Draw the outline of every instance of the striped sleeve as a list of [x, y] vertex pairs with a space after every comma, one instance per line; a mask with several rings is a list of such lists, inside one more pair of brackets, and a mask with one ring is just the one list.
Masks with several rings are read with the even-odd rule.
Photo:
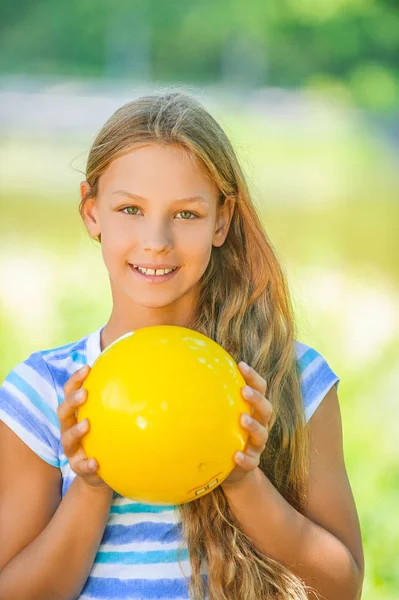
[[33, 451], [46, 462], [55, 467], [60, 467], [59, 455], [60, 437], [59, 422], [56, 413], [58, 401], [51, 374], [45, 362], [40, 353], [34, 353], [29, 358], [12, 369], [0, 387], [0, 419]]
[[305, 411], [306, 422], [308, 422], [325, 396], [334, 384], [338, 387], [340, 379], [333, 371], [323, 356], [314, 349], [301, 343], [297, 343], [297, 363], [300, 382]]

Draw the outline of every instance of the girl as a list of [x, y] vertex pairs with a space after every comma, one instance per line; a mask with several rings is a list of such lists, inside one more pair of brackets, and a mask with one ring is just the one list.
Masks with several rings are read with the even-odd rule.
[[[98, 240], [110, 280], [113, 302], [110, 320], [96, 331], [66, 346], [34, 353], [11, 371], [0, 389], [0, 600], [174, 599], [249, 600], [324, 598], [328, 600], [354, 600], [360, 597], [363, 577], [363, 557], [359, 523], [343, 460], [342, 433], [337, 388], [339, 380], [319, 353], [295, 339], [293, 314], [285, 278], [252, 203], [246, 183], [231, 144], [218, 124], [193, 97], [177, 89], [131, 102], [116, 111], [99, 133], [88, 156], [86, 179], [81, 185], [80, 212], [89, 235]], [[97, 356], [118, 337], [139, 327], [169, 323], [196, 329], [217, 341], [235, 358], [246, 381], [242, 394], [252, 405], [251, 415], [242, 415], [242, 424], [251, 434], [244, 454], [236, 453], [234, 470], [217, 489], [193, 502], [177, 507], [132, 502], [115, 493], [98, 477], [96, 457], [86, 457], [80, 444], [90, 425], [86, 420], [77, 426], [75, 410], [87, 397], [81, 386]]]

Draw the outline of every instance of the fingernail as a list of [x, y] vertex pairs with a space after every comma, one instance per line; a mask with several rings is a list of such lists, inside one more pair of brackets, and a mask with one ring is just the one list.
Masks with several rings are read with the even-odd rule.
[[88, 421], [86, 420], [88, 419], [84, 419], [80, 422], [79, 422], [77, 426], [80, 431], [84, 431], [86, 429]]
[[252, 419], [248, 414], [244, 413], [242, 416], [242, 422], [244, 425], [248, 425], [251, 424], [252, 420]]
[[83, 400], [85, 397], [85, 393], [84, 389], [81, 389], [77, 391], [75, 395], [76, 399], [79, 401]]
[[251, 398], [253, 395], [253, 389], [249, 386], [245, 386], [243, 389], [243, 393], [247, 398]]
[[85, 365], [79, 369], [78, 373], [81, 375], [84, 374], [84, 373], [87, 369], [88, 365], [87, 364]]
[[243, 371], [248, 373], [249, 371], [249, 367], [246, 362], [241, 361], [241, 364], [240, 362]]

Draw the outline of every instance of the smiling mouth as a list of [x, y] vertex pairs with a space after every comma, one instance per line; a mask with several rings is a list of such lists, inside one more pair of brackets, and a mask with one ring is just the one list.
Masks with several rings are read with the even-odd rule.
[[[139, 268], [130, 263], [129, 262], [129, 266], [131, 270], [136, 276], [145, 281], [154, 283], [158, 282], [162, 282], [172, 278], [180, 269], [180, 267], [173, 268], [170, 272], [161, 274], [156, 274], [155, 271], [151, 274], [140, 271]], [[159, 269], [163, 271], [165, 269]]]
[[[168, 267], [163, 268], [159, 267], [158, 269], [147, 268], [136, 265], [133, 264], [132, 266], [143, 274], [146, 275], [151, 275], [160, 276], [165, 275], [176, 270], [179, 267]], [[164, 272], [167, 271], [166, 273]]]

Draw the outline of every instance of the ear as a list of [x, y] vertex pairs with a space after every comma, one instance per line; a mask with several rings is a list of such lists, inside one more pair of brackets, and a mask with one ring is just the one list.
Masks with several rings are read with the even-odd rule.
[[[87, 230], [91, 237], [95, 238], [101, 234], [98, 211], [97, 203], [96, 198], [90, 196], [84, 201], [82, 208], [82, 216]], [[83, 181], [80, 185], [80, 196], [82, 201], [91, 191], [91, 186], [87, 181]]]
[[218, 247], [222, 246], [227, 236], [231, 221], [234, 211], [235, 202], [233, 197], [226, 197], [223, 205], [218, 207], [215, 230], [213, 237], [212, 245]]

